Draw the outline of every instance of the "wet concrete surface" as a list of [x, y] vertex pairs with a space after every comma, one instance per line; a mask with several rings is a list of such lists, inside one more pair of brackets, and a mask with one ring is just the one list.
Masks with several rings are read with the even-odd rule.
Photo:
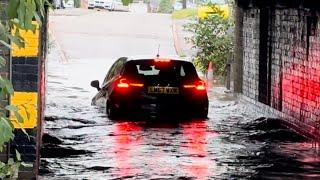
[[[156, 46], [156, 37], [160, 37], [166, 47], [164, 52], [168, 54], [174, 50], [171, 38], [165, 40], [167, 30], [157, 32], [154, 41], [143, 40], [136, 34], [143, 33], [146, 39], [149, 31], [130, 32], [132, 37], [123, 41], [123, 37], [114, 37], [105, 42], [100, 42], [95, 46], [96, 39], [91, 37], [89, 32], [83, 37], [79, 34], [72, 32], [78, 30], [74, 27], [77, 22], [82, 23], [84, 19], [90, 21], [92, 27], [100, 25], [100, 21], [96, 23], [89, 16], [75, 17], [61, 17], [54, 19], [59, 41], [68, 58], [68, 62], [59, 60], [59, 50], [52, 48], [48, 58], [47, 99], [44, 142], [41, 161], [41, 175], [38, 179], [320, 179], [320, 157], [319, 153], [310, 141], [285, 128], [276, 120], [263, 118], [252, 110], [249, 105], [242, 103], [222, 87], [215, 87], [210, 93], [209, 119], [195, 119], [183, 120], [173, 123], [165, 119], [154, 122], [125, 119], [114, 121], [107, 118], [105, 110], [91, 105], [91, 99], [97, 91], [90, 87], [90, 81], [96, 78], [103, 79], [108, 69], [115, 60], [114, 57], [121, 55], [121, 51], [132, 53], [153, 53], [151, 46]], [[168, 23], [166, 17], [155, 17], [158, 20], [164, 18], [160, 21]], [[88, 51], [82, 46], [87, 41]], [[94, 27], [93, 37], [98, 36]], [[104, 31], [108, 31], [106, 25], [102, 25]], [[59, 21], [68, 22], [66, 27]], [[105, 19], [109, 14], [101, 14]], [[103, 48], [109, 49], [106, 55]], [[114, 25], [112, 31], [117, 31]], [[71, 31], [63, 29], [70, 27]], [[150, 33], [155, 34], [151, 28]], [[116, 13], [110, 16], [115, 17]], [[147, 21], [152, 22], [152, 18]]]

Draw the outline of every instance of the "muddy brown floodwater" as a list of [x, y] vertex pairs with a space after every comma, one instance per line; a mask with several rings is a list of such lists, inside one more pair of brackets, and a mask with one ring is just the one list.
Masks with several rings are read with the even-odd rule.
[[[246, 104], [242, 104], [230, 94], [224, 92], [225, 88], [215, 88], [210, 94], [210, 107], [208, 119], [196, 119], [184, 120], [177, 123], [170, 123], [170, 121], [134, 121], [126, 119], [114, 121], [108, 119], [104, 110], [90, 105], [91, 99], [95, 93], [89, 85], [89, 78], [85, 79], [81, 70], [89, 66], [85, 63], [74, 61], [64, 64], [54, 61], [49, 63], [48, 82], [48, 88], [44, 143], [41, 162], [41, 174], [40, 179], [262, 179], [320, 179], [320, 158], [319, 153], [308, 140], [280, 126], [277, 120], [267, 120], [252, 112]], [[94, 66], [98, 69], [101, 64], [97, 62]]]

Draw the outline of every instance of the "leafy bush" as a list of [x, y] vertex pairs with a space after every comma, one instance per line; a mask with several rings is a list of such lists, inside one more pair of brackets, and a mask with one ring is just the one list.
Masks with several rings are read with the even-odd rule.
[[129, 4], [133, 2], [133, 0], [122, 0], [122, 2], [124, 6], [128, 6]]
[[233, 23], [229, 19], [223, 18], [221, 10], [216, 13], [211, 15], [203, 19], [198, 20], [188, 24], [185, 27], [186, 30], [193, 33], [192, 37], [187, 39], [194, 45], [194, 47], [197, 51], [197, 53], [193, 60], [195, 64], [202, 72], [206, 73], [210, 61], [213, 62], [215, 68], [214, 73], [216, 75], [224, 75], [228, 58], [232, 52], [233, 48], [233, 37], [230, 32], [230, 30], [233, 26]]
[[159, 9], [158, 12], [163, 13], [172, 13], [173, 11], [172, 0], [161, 0], [159, 5]]

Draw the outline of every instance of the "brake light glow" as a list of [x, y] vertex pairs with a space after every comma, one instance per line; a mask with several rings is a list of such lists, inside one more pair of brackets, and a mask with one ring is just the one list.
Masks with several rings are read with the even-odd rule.
[[143, 87], [144, 85], [145, 84], [135, 83], [130, 83], [130, 86], [139, 87]]
[[126, 79], [125, 78], [121, 78], [123, 79], [120, 79], [118, 85], [117, 83], [117, 87], [122, 88], [128, 88], [129, 86], [129, 84], [128, 84]]
[[144, 85], [145, 84], [137, 83], [133, 83], [127, 82], [129, 81], [125, 78], [121, 78], [119, 81], [119, 83], [117, 85], [118, 88], [129, 88], [130, 86], [135, 87], [143, 87]]
[[195, 88], [197, 86], [193, 85], [184, 85], [184, 88]]
[[198, 90], [206, 90], [206, 87], [203, 85], [197, 85], [196, 88]]
[[188, 84], [183, 86], [184, 88], [189, 89], [195, 89], [201, 91], [206, 90], [206, 87], [205, 82], [201, 81], [196, 82], [198, 83], [192, 84]]
[[157, 58], [153, 60], [156, 62], [170, 62], [171, 60], [171, 59]]

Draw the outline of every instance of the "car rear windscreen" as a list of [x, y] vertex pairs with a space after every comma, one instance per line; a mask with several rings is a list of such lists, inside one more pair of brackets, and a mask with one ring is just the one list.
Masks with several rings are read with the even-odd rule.
[[142, 60], [131, 60], [133, 61], [128, 61], [126, 64], [125, 69], [123, 74], [126, 76], [132, 77], [143, 76], [147, 77], [150, 76], [154, 76], [168, 78], [184, 78], [184, 77], [192, 79], [197, 78], [198, 76], [196, 72], [195, 68], [192, 63], [184, 61], [173, 60], [167, 61]]

